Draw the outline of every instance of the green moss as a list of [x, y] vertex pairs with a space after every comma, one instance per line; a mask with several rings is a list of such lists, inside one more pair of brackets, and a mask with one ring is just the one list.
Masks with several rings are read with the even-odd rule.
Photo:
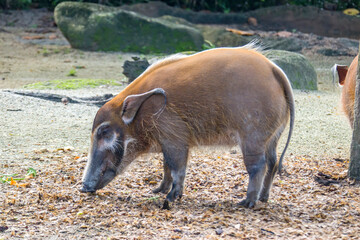
[[55, 19], [60, 29], [68, 40], [73, 48], [97, 51], [112, 51], [137, 52], [147, 54], [166, 53], [170, 53], [195, 50], [200, 50], [203, 43], [203, 37], [196, 29], [178, 24], [174, 24], [167, 21], [144, 17], [134, 13], [115, 8], [102, 7], [101, 5], [91, 4], [81, 4], [69, 2], [57, 6], [55, 10]]
[[90, 88], [94, 88], [102, 85], [121, 86], [122, 84], [115, 80], [99, 79], [70, 79], [66, 80], [56, 80], [41, 82], [25, 85], [24, 88], [31, 89], [56, 89], [69, 90], [73, 89]]

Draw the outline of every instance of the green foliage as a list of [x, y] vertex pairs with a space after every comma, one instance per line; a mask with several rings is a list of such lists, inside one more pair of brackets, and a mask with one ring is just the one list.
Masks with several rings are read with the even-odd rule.
[[146, 201], [154, 201], [159, 199], [161, 197], [158, 196], [154, 196], [156, 197], [151, 197], [146, 199]]
[[[343, 10], [349, 8], [360, 8], [360, 0], [283, 0], [215, 0], [217, 1], [209, 0], [161, 0], [171, 6], [175, 6], [184, 9], [188, 9], [196, 11], [206, 10], [214, 12], [224, 12], [222, 13], [236, 12], [253, 10], [258, 8], [282, 5], [286, 4], [306, 6], [315, 6], [323, 9], [324, 4], [332, 4], [336, 10]], [[99, 3], [111, 6], [120, 6], [126, 4], [132, 4], [148, 2], [153, 0], [7, 0], [0, 0], [0, 7], [4, 8], [19, 9], [26, 8], [30, 6], [42, 7], [46, 7], [53, 10], [57, 4], [65, 1], [86, 2]]]
[[28, 8], [32, 4], [32, 0], [0, 0], [0, 8], [20, 9], [24, 9]]
[[26, 175], [29, 176], [33, 175], [31, 176], [36, 177], [37, 173], [36, 175], [36, 170], [33, 168], [29, 168]]
[[68, 76], [76, 76], [76, 72], [77, 73], [75, 68], [72, 68], [67, 75]]
[[0, 174], [0, 182], [3, 183], [8, 183], [14, 185], [15, 185], [16, 182], [13, 181], [19, 181], [23, 180], [27, 177], [36, 177], [37, 173], [35, 169], [33, 168], [29, 168], [27, 171], [27, 175], [26, 173], [25, 177], [16, 178], [17, 175], [18, 177], [18, 174]]
[[211, 49], [216, 47], [214, 44], [207, 40], [205, 40], [205, 42], [202, 46], [203, 50], [206, 50]]
[[66, 80], [56, 80], [41, 82], [25, 85], [24, 88], [31, 89], [57, 89], [68, 90], [73, 89], [90, 88], [94, 88], [103, 85], [119, 86], [123, 85], [115, 80], [97, 79], [68, 79]]

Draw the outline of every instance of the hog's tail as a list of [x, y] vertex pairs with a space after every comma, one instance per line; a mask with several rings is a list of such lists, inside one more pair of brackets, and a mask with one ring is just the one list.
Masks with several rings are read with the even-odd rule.
[[289, 145], [293, 130], [294, 126], [295, 116], [295, 106], [292, 88], [289, 80], [283, 70], [274, 63], [273, 63], [275, 67], [273, 71], [276, 78], [283, 87], [284, 89], [284, 95], [287, 102], [287, 105], [289, 113], [290, 120], [288, 137], [286, 143], [279, 160], [278, 166], [278, 170], [279, 174], [281, 174], [282, 164], [283, 159], [286, 151]]
[[286, 143], [286, 144], [282, 153], [279, 160], [278, 170], [279, 174], [281, 174], [282, 164], [283, 159], [286, 151], [290, 142], [290, 141], [292, 134], [294, 126], [295, 112], [295, 110], [293, 96], [290, 97], [292, 98], [287, 98], [289, 111], [290, 115], [290, 120], [288, 137]]

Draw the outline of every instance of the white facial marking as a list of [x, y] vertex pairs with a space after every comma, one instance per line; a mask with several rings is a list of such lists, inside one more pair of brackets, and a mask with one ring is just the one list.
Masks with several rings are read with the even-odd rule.
[[129, 137], [125, 139], [124, 144], [124, 156], [128, 155], [127, 154], [128, 146], [128, 144], [132, 142], [136, 142], [136, 139], [131, 137], [130, 135]]
[[82, 182], [84, 182], [86, 177], [88, 174], [88, 169], [90, 168], [91, 162], [91, 158], [90, 160], [91, 156], [90, 152], [89, 151], [88, 156], [87, 160], [88, 158], [86, 165], [86, 167], [85, 167], [82, 179]]
[[[99, 140], [101, 139], [96, 139], [98, 142], [98, 146], [97, 146], [99, 151], [101, 151], [110, 150], [114, 152], [116, 147], [116, 137], [117, 137], [115, 133], [113, 132], [112, 131], [112, 136], [110, 138], [106, 138], [101, 140], [101, 144], [99, 144]], [[105, 122], [98, 126], [95, 132], [97, 132], [99, 128], [105, 125], [108, 125], [109, 123], [110, 122]]]
[[98, 148], [102, 151], [103, 150], [109, 150], [113, 152], [115, 152], [116, 146], [116, 135], [117, 134], [113, 133], [111, 139], [104, 139], [103, 145]]

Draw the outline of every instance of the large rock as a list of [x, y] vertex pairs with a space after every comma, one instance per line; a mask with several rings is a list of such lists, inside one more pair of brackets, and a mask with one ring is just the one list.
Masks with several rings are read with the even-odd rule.
[[293, 88], [298, 89], [317, 90], [317, 76], [314, 68], [311, 64], [303, 55], [296, 53], [280, 50], [269, 50], [265, 52], [265, 56], [269, 58], [279, 66], [285, 72], [291, 83]]
[[224, 13], [214, 13], [206, 11], [195, 12], [191, 10], [168, 6], [166, 3], [159, 1], [150, 1], [146, 3], [141, 3], [121, 6], [122, 9], [136, 12], [149, 17], [160, 17], [166, 15], [170, 15], [175, 17], [182, 18], [192, 23], [201, 24], [243, 24], [247, 23], [248, 17], [242, 14], [232, 13], [222, 14]]
[[267, 36], [269, 37], [264, 37], [261, 39], [264, 45], [268, 48], [272, 49], [289, 51], [294, 52], [301, 52], [306, 45], [307, 44], [304, 40], [294, 37], [287, 37], [289, 38], [284, 37], [272, 36]]
[[258, 39], [258, 36], [244, 36], [232, 33], [226, 30], [226, 28], [222, 26], [204, 25], [197, 25], [198, 29], [203, 33], [204, 39], [210, 42], [216, 46], [217, 47], [236, 47], [240, 46], [245, 45], [253, 40]]
[[[294, 30], [306, 33], [310, 33], [330, 37], [342, 37], [356, 39], [360, 39], [360, 17], [344, 15], [341, 11], [330, 11], [308, 6], [302, 6], [286, 5], [255, 9], [257, 10], [241, 13], [225, 13], [197, 12], [168, 6], [164, 3], [156, 1], [150, 1], [147, 3], [141, 3], [121, 6], [121, 8], [140, 13], [146, 16], [153, 17], [159, 17], [167, 15], [183, 18], [190, 22], [200, 24], [224, 24], [231, 25], [244, 30], [248, 28], [267, 31], [281, 31], [285, 30], [290, 31]], [[257, 26], [252, 26], [248, 24], [248, 17], [252, 17], [257, 19]]]
[[312, 33], [318, 35], [330, 37], [343, 37], [355, 39], [360, 39], [360, 18], [353, 16], [344, 15], [341, 11], [329, 11], [310, 6], [283, 5], [274, 7], [262, 8], [245, 13], [250, 16], [255, 17], [262, 29], [277, 31], [282, 30], [286, 30], [290, 31], [294, 30], [306, 33]]
[[156, 19], [142, 16], [133, 12], [111, 7], [89, 3], [63, 2], [56, 7], [54, 13], [56, 23], [73, 48], [94, 51], [118, 51], [148, 53], [169, 53], [193, 50], [200, 50], [204, 41], [201, 33], [197, 30], [188, 26], [177, 24], [161, 19]]
[[144, 72], [149, 66], [150, 65], [146, 58], [140, 59], [136, 57], [133, 57], [133, 61], [130, 61], [126, 60], [123, 65], [123, 74], [128, 78], [128, 82], [129, 84]]
[[244, 45], [254, 40], [258, 40], [267, 48], [273, 49], [290, 51], [299, 52], [306, 46], [306, 42], [301, 40], [296, 37], [288, 37], [286, 38], [268, 34], [268, 36], [261, 36], [257, 35], [249, 36], [245, 36], [237, 34], [227, 31], [225, 27], [220, 26], [206, 25], [197, 25], [197, 27], [202, 33], [205, 39], [209, 41], [217, 47], [235, 47]]

